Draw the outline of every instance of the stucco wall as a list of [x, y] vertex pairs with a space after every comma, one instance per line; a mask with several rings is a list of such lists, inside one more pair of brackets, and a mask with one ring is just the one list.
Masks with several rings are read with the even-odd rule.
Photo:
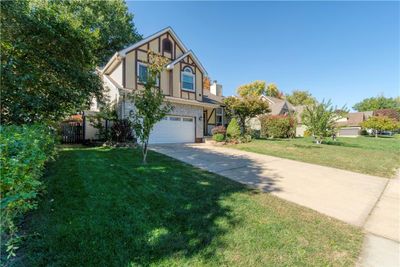
[[123, 68], [122, 65], [124, 64], [120, 63], [119, 63], [117, 67], [110, 73], [110, 77], [116, 82], [121, 85], [123, 84], [122, 77], [123, 77], [122, 72]]

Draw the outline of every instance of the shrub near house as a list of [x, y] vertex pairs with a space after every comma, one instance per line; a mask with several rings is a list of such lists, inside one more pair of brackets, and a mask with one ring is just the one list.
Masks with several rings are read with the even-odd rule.
[[293, 117], [285, 115], [265, 115], [260, 118], [261, 124], [261, 131], [260, 136], [266, 138], [285, 138], [294, 137], [295, 133], [295, 121]]
[[29, 211], [36, 208], [37, 203], [36, 198], [39, 192], [43, 189], [43, 185], [40, 179], [43, 173], [46, 161], [54, 156], [55, 152], [54, 146], [55, 142], [54, 136], [50, 128], [42, 125], [4, 126], [0, 128], [0, 146], [1, 144], [0, 171], [1, 180], [0, 187], [2, 196], [1, 197], [1, 236], [4, 237], [2, 245], [7, 246], [7, 251], [9, 255], [14, 256], [15, 251], [18, 247], [19, 238], [17, 234], [19, 221], [20, 217]]

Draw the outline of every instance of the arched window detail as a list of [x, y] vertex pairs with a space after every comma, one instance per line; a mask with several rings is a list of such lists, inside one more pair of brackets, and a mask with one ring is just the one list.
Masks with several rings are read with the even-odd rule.
[[183, 70], [181, 74], [181, 86], [182, 90], [191, 91], [195, 92], [195, 76], [191, 67], [187, 66], [183, 68]]
[[172, 42], [168, 39], [164, 39], [162, 43], [163, 51], [164, 52], [172, 53]]

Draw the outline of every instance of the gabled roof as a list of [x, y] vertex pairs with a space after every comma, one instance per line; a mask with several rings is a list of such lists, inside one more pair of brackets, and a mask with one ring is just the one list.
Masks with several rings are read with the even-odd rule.
[[208, 75], [206, 70], [204, 68], [201, 63], [191, 49], [176, 59], [172, 62], [167, 65], [167, 69], [170, 70], [171, 70], [175, 67], [173, 66], [178, 63], [185, 58], [190, 55], [193, 59], [200, 69], [205, 75], [206, 76]]
[[362, 112], [356, 112], [352, 113], [348, 113], [347, 127], [348, 126], [359, 126], [364, 120], [364, 113]]
[[183, 50], [183, 55], [177, 59], [167, 65], [167, 70], [169, 65], [173, 66], [178, 62], [186, 57], [186, 56], [191, 55], [196, 63], [204, 74], [208, 77], [208, 74], [205, 69], [196, 56], [192, 51], [187, 49], [187, 48], [176, 34], [171, 27], [167, 27], [145, 38], [140, 41], [129, 46], [115, 53], [101, 70], [101, 73], [103, 73], [113, 64], [115, 60], [119, 61], [123, 58], [131, 51], [162, 35], [168, 32], [180, 46]]
[[269, 106], [271, 110], [270, 114], [271, 113], [273, 115], [277, 115], [281, 114], [282, 110], [286, 107], [290, 112], [294, 112], [295, 111], [295, 107], [290, 103], [287, 100], [269, 96], [261, 95], [261, 97], [260, 98], [265, 100], [269, 102]]
[[135, 43], [120, 51], [118, 53], [123, 56], [126, 56], [127, 53], [134, 49], [139, 47], [155, 38], [168, 32], [169, 32], [176, 41], [182, 48], [184, 53], [188, 51], [188, 50], [186, 47], [176, 34], [171, 27], [167, 27], [147, 37], [136, 43]]

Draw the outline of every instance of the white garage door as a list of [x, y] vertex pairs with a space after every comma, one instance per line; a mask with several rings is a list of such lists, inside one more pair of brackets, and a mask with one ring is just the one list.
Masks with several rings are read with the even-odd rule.
[[149, 142], [150, 144], [173, 143], [189, 143], [195, 141], [195, 125], [194, 118], [192, 117], [171, 116], [167, 116], [155, 125], [150, 135]]

